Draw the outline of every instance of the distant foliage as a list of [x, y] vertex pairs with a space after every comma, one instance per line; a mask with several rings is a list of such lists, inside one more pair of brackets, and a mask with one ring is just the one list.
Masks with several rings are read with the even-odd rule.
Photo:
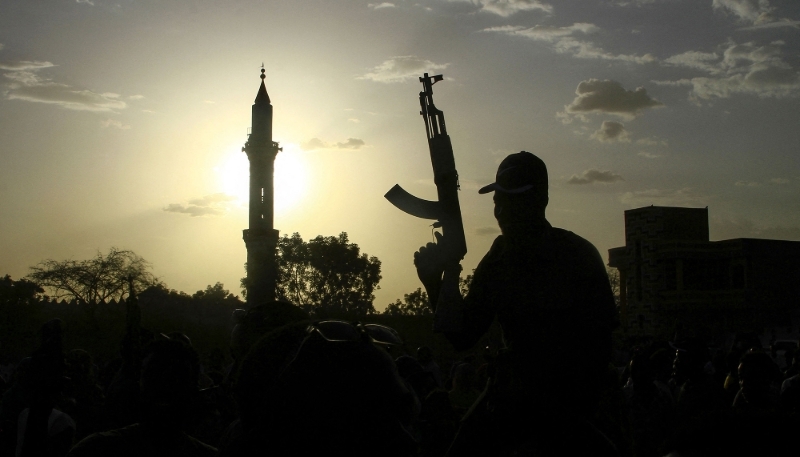
[[285, 235], [279, 239], [277, 249], [278, 278], [277, 283], [277, 295], [303, 308], [316, 316], [342, 315], [361, 316], [374, 313], [374, 291], [379, 288], [378, 284], [381, 278], [381, 261], [375, 257], [361, 252], [358, 244], [350, 243], [346, 231], [336, 236], [318, 236], [306, 242], [297, 232], [290, 236]]
[[[427, 293], [418, 287], [416, 290], [408, 294], [404, 294], [403, 300], [397, 299], [394, 303], [390, 303], [384, 311], [384, 314], [391, 316], [423, 316], [433, 314]], [[473, 278], [472, 274], [465, 277], [459, 277], [459, 290], [463, 298], [466, 297]]]
[[135, 288], [140, 291], [161, 282], [150, 272], [151, 264], [130, 250], [122, 250], [112, 247], [106, 256], [99, 252], [95, 257], [87, 260], [67, 260], [59, 261], [47, 259], [32, 267], [28, 278], [50, 292], [50, 296], [57, 299], [75, 299], [87, 302], [102, 302], [114, 299], [118, 301], [124, 300], [128, 293], [128, 280], [132, 280]]
[[384, 314], [395, 316], [409, 315], [414, 316], [421, 316], [433, 314], [429, 302], [427, 293], [418, 287], [415, 291], [405, 295], [402, 302], [399, 298], [393, 303], [389, 304], [385, 310]]
[[221, 282], [217, 282], [214, 286], [208, 285], [205, 290], [199, 290], [194, 294], [192, 295], [192, 299], [201, 300], [214, 303], [234, 305], [239, 306], [244, 304], [238, 297], [226, 290]]

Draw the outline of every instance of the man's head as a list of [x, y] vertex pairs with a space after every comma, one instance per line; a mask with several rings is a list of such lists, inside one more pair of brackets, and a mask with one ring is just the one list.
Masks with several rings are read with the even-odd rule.
[[496, 181], [480, 189], [479, 194], [494, 192], [495, 216], [502, 227], [505, 223], [527, 221], [544, 217], [544, 210], [548, 203], [548, 179], [546, 166], [542, 160], [530, 152], [522, 151], [521, 152], [509, 155], [500, 163], [496, 176]]

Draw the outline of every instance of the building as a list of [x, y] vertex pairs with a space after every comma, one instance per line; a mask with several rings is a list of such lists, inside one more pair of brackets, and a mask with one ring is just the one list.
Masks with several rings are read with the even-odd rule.
[[280, 149], [278, 143], [272, 140], [272, 128], [273, 108], [264, 83], [265, 71], [262, 65], [260, 77], [262, 81], [252, 108], [251, 130], [246, 143], [242, 149], [247, 155], [250, 165], [249, 210], [249, 228], [243, 231], [243, 237], [247, 250], [246, 293], [248, 306], [275, 301], [275, 289], [277, 272], [275, 253], [279, 232], [274, 227], [274, 160]]
[[617, 268], [620, 275], [620, 314], [623, 330], [629, 334], [671, 336], [678, 326], [685, 329], [702, 328], [718, 336], [743, 331], [755, 331], [760, 333], [778, 328], [780, 333], [797, 335], [797, 311], [800, 306], [800, 242], [745, 238], [716, 241], [709, 241], [708, 208], [650, 207], [625, 211], [625, 246], [609, 249], [609, 266]]

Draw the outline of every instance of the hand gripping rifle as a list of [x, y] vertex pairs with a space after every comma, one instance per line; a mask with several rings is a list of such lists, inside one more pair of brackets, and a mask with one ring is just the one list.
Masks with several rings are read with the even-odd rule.
[[443, 112], [435, 107], [432, 96], [432, 85], [444, 79], [442, 75], [429, 76], [427, 72], [419, 79], [424, 89], [419, 95], [421, 109], [420, 113], [424, 119], [430, 154], [439, 201], [430, 201], [413, 196], [397, 184], [385, 194], [385, 198], [402, 211], [420, 218], [436, 220], [432, 227], [442, 229], [442, 235], [439, 244], [447, 259], [447, 264], [460, 263], [467, 251], [465, 238], [458, 197], [459, 184], [451, 142], [446, 130]]

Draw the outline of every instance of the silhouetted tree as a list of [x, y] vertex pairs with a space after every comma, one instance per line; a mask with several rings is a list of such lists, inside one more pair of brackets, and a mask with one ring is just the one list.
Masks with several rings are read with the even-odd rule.
[[[403, 302], [398, 298], [394, 303], [390, 303], [384, 311], [384, 314], [395, 316], [396, 315], [407, 315], [420, 316], [432, 314], [432, 311], [427, 293], [420, 288], [408, 294], [404, 294]], [[468, 276], [459, 278], [459, 289], [463, 297], [466, 296], [472, 281], [473, 275], [466, 275]]]
[[15, 281], [7, 274], [0, 281], [0, 305], [8, 305], [12, 306], [26, 304], [41, 299], [44, 291], [39, 285], [26, 279], [22, 279]]
[[228, 290], [224, 289], [224, 284], [218, 281], [214, 286], [208, 285], [205, 290], [198, 290], [195, 294], [191, 295], [193, 299], [222, 304], [227, 303], [235, 305], [241, 305], [242, 303], [237, 296], [233, 294]]
[[432, 314], [432, 311], [428, 301], [427, 293], [418, 287], [415, 291], [404, 295], [403, 301], [397, 299], [394, 303], [390, 303], [385, 310], [384, 314], [395, 316], [396, 315], [410, 315], [419, 316]]
[[[300, 306], [309, 312], [318, 315], [338, 314], [361, 315], [374, 313], [374, 291], [379, 288], [381, 261], [375, 257], [361, 252], [358, 244], [350, 243], [346, 231], [336, 236], [318, 236], [306, 242], [298, 233], [281, 237], [278, 242], [276, 259], [278, 266], [277, 295]], [[243, 287], [247, 281], [242, 279]]]
[[160, 282], [150, 271], [151, 264], [130, 250], [122, 250], [112, 247], [106, 256], [99, 252], [94, 258], [86, 260], [69, 260], [59, 261], [48, 259], [32, 267], [28, 278], [50, 291], [53, 297], [59, 299], [77, 299], [87, 302], [98, 302], [114, 299], [121, 301], [128, 295], [128, 279], [132, 279], [136, 290], [143, 290]]

